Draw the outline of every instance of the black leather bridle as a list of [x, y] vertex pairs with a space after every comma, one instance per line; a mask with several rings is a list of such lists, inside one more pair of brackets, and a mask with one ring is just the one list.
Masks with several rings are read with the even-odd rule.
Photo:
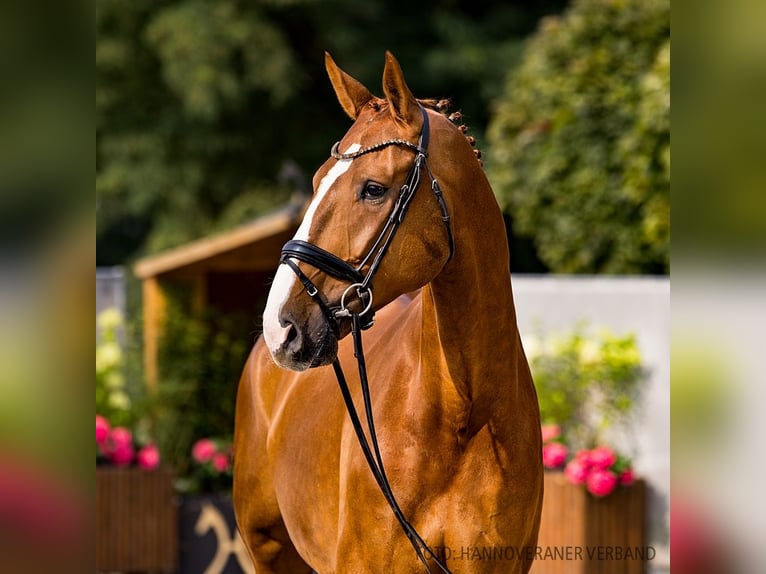
[[[349, 153], [338, 153], [339, 141], [331, 150], [332, 157], [338, 160], [350, 160], [395, 145], [416, 151], [415, 159], [387, 221], [372, 246], [359, 265], [355, 267], [330, 252], [303, 240], [290, 240], [283, 246], [280, 263], [288, 265], [302, 282], [307, 293], [318, 305], [337, 337], [340, 321], [347, 318], [351, 321], [351, 330], [358, 367], [370, 441], [368, 441], [339, 361], [336, 356], [333, 366], [348, 413], [367, 463], [380, 489], [426, 570], [431, 573], [426, 555], [445, 573], [450, 574], [448, 567], [442, 562], [405, 517], [393, 493], [384, 468], [375, 430], [361, 331], [370, 327], [375, 319], [372, 307], [372, 281], [398, 229], [403, 221], [411, 201], [419, 187], [423, 169], [427, 172], [447, 230], [450, 252], [447, 262], [451, 261], [455, 248], [449, 213], [440, 187], [427, 164], [427, 154], [429, 139], [429, 120], [426, 110], [421, 106], [423, 122], [417, 145], [397, 138], [389, 140]], [[304, 262], [335, 278], [350, 283], [341, 296], [340, 306], [331, 308], [318, 288], [300, 268], [295, 260]], [[352, 311], [346, 304], [346, 298], [353, 289], [363, 305], [361, 312]], [[369, 264], [366, 273], [361, 272]]]
[[[299, 278], [307, 292], [322, 310], [329, 323], [337, 334], [337, 322], [351, 315], [345, 304], [347, 296], [352, 289], [356, 289], [357, 297], [361, 300], [363, 309], [358, 315], [362, 318], [361, 329], [367, 329], [372, 325], [374, 318], [372, 307], [372, 281], [399, 227], [403, 221], [411, 201], [419, 187], [424, 168], [431, 181], [431, 188], [438, 203], [448, 236], [450, 253], [447, 263], [452, 257], [455, 250], [450, 218], [442, 192], [427, 163], [427, 152], [429, 140], [429, 120], [425, 109], [421, 106], [423, 121], [418, 143], [414, 144], [401, 139], [392, 139], [349, 153], [338, 153], [339, 141], [332, 147], [331, 156], [338, 160], [351, 160], [393, 145], [413, 149], [416, 153], [415, 159], [392, 210], [385, 224], [368, 252], [356, 267], [322, 248], [302, 240], [290, 240], [282, 248], [280, 263], [288, 265]], [[294, 260], [302, 261], [337, 279], [350, 283], [340, 300], [340, 307], [330, 308], [316, 286], [300, 268]], [[362, 271], [369, 264], [366, 274]]]

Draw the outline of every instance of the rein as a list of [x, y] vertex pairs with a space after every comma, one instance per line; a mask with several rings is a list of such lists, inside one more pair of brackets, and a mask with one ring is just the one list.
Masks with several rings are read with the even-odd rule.
[[[426, 555], [446, 574], [450, 574], [449, 568], [443, 564], [404, 515], [393, 493], [383, 465], [375, 428], [361, 331], [372, 326], [374, 319], [372, 307], [372, 281], [399, 227], [402, 223], [412, 198], [419, 187], [424, 166], [431, 180], [431, 188], [439, 205], [448, 236], [450, 249], [449, 262], [454, 254], [454, 241], [449, 214], [442, 192], [426, 161], [429, 138], [429, 118], [422, 105], [423, 124], [417, 145], [397, 138], [389, 140], [344, 155], [338, 151], [339, 142], [332, 147], [331, 156], [338, 160], [350, 160], [394, 145], [415, 150], [416, 157], [387, 221], [367, 254], [358, 266], [354, 267], [330, 252], [303, 240], [290, 240], [283, 246], [280, 262], [289, 266], [301, 281], [307, 293], [317, 304], [337, 336], [339, 332], [338, 322], [345, 318], [350, 319], [355, 358], [357, 362], [365, 411], [370, 438], [369, 442], [355, 406], [343, 371], [337, 356], [332, 364], [347, 411], [366, 461], [383, 495], [426, 570], [430, 573]], [[333, 277], [350, 283], [341, 296], [340, 307], [331, 308], [317, 287], [300, 268], [294, 259], [307, 263]], [[346, 298], [354, 289], [363, 306], [362, 312], [353, 312], [346, 304]], [[361, 271], [369, 262], [369, 267], [365, 275]]]
[[400, 507], [393, 493], [385, 471], [376, 435], [365, 359], [362, 344], [360, 317], [357, 313], [351, 313], [352, 333], [354, 348], [354, 354], [357, 360], [365, 411], [370, 438], [369, 443], [355, 406], [339, 360], [335, 359], [332, 364], [350, 418], [359, 443], [369, 467], [379, 487], [398, 522], [406, 535], [427, 572], [432, 573], [425, 555], [432, 559], [445, 574], [451, 574], [449, 568], [443, 564], [417, 531], [407, 519]]

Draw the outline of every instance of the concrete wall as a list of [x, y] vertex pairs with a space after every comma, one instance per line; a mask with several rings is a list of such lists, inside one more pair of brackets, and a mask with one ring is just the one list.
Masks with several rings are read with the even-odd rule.
[[125, 310], [125, 282], [124, 269], [121, 267], [102, 267], [96, 269], [96, 317], [102, 311], [107, 308], [114, 307], [121, 311], [124, 316]]
[[649, 482], [650, 489], [649, 528], [650, 543], [658, 546], [658, 560], [652, 571], [662, 571], [661, 547], [667, 544], [667, 510], [669, 490], [670, 442], [669, 384], [670, 378], [670, 282], [668, 277], [611, 277], [537, 276], [513, 275], [512, 279], [519, 325], [522, 336], [570, 332], [581, 320], [594, 327], [605, 326], [617, 334], [635, 333], [644, 364], [649, 371], [647, 385], [643, 393], [633, 436], [634, 461], [637, 472]]
[[[101, 267], [96, 269], [96, 318], [104, 310], [110, 308], [117, 308], [122, 314], [123, 318], [126, 318], [126, 290], [124, 268], [117, 266], [113, 267]], [[125, 331], [124, 326], [118, 328], [117, 333], [118, 340], [121, 344], [125, 344]], [[97, 338], [100, 336], [100, 330], [97, 324], [96, 329]]]

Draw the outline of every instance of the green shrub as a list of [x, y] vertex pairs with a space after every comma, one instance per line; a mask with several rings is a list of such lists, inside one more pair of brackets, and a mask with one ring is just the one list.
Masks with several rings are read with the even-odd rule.
[[506, 89], [494, 111], [488, 131], [489, 151], [487, 170], [502, 206], [512, 217], [515, 233], [532, 238], [540, 258], [552, 271], [582, 273], [667, 273], [669, 262], [669, 189], [670, 181], [669, 88], [670, 84], [669, 0], [576, 0], [562, 17], [546, 18], [527, 46], [521, 64], [508, 78]]
[[154, 434], [166, 462], [175, 468], [179, 477], [189, 477], [194, 471], [190, 454], [194, 443], [202, 438], [215, 437], [230, 438], [233, 433], [235, 399], [240, 375], [254, 338], [253, 321], [250, 313], [223, 313], [211, 308], [202, 313], [190, 312], [188, 304], [182, 293], [172, 292], [168, 300], [163, 338], [160, 346], [158, 387], [153, 406]]
[[645, 376], [635, 338], [632, 334], [618, 336], [605, 329], [590, 332], [581, 327], [566, 335], [552, 335], [544, 339], [534, 336], [524, 336], [524, 344], [537, 392], [542, 424], [557, 424], [574, 447], [589, 448], [607, 442], [605, 433], [613, 428], [620, 429], [628, 424]]

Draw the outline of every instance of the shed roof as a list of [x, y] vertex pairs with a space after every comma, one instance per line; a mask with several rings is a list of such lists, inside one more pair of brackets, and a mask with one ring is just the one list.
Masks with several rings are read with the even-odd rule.
[[251, 222], [228, 231], [202, 238], [163, 252], [140, 259], [134, 267], [135, 274], [142, 279], [158, 276], [171, 275], [185, 276], [207, 271], [266, 271], [274, 269], [277, 265], [281, 247], [295, 232], [306, 204], [302, 201], [290, 203], [276, 211], [258, 218]]

